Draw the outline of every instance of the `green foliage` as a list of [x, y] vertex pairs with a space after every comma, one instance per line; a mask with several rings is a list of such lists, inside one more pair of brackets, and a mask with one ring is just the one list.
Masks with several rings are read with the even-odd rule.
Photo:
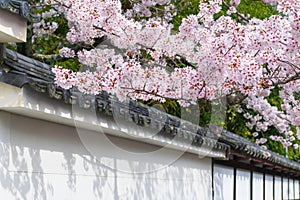
[[245, 15], [249, 14], [252, 19], [254, 17], [260, 19], [264, 19], [271, 16], [271, 15], [275, 15], [278, 14], [278, 13], [273, 6], [264, 3], [260, 0], [241, 0], [241, 2], [237, 8], [238, 12], [239, 12]]
[[69, 59], [61, 59], [63, 60], [58, 59], [51, 61], [50, 65], [51, 64], [52, 66], [59, 65], [57, 66], [62, 66], [73, 71], [79, 71], [79, 70], [82, 66], [82, 64], [77, 60], [79, 59], [71, 58]]
[[212, 112], [210, 111], [212, 110], [211, 103], [210, 101], [203, 99], [198, 101], [199, 113], [200, 117], [199, 120], [199, 124], [198, 122], [199, 126], [200, 126], [204, 127], [210, 123], [211, 119]]
[[[21, 53], [27, 55], [25, 51], [32, 50], [31, 56], [40, 61], [49, 64], [53, 66], [55, 65], [59, 65], [66, 68], [74, 71], [78, 71], [81, 66], [77, 59], [64, 59], [59, 56], [59, 50], [65, 46], [70, 47], [74, 47], [66, 39], [66, 35], [69, 31], [68, 24], [67, 20], [65, 19], [63, 15], [58, 14], [49, 19], [44, 19], [45, 23], [52, 22], [56, 22], [59, 26], [53, 34], [45, 34], [38, 37], [34, 38], [34, 44], [31, 43], [32, 38], [32, 34], [28, 34], [29, 36], [26, 43], [16, 45], [12, 44], [8, 45], [8, 48], [19, 51]], [[40, 15], [44, 12], [48, 11], [52, 8], [49, 6], [39, 6], [42, 1], [32, 1], [38, 7], [32, 12], [36, 15]], [[32, 22], [30, 22], [28, 26], [28, 33], [32, 32]]]
[[299, 149], [294, 149], [293, 147], [289, 147], [287, 153], [288, 153], [287, 156], [288, 158], [295, 161], [300, 162], [300, 160]]
[[[55, 32], [54, 33], [50, 35], [46, 34], [35, 38], [35, 42], [34, 43], [33, 48], [35, 51], [35, 56], [36, 54], [37, 59], [41, 60], [45, 62], [51, 63], [51, 60], [43, 59], [43, 56], [37, 56], [38, 55], [58, 55], [59, 51], [63, 46], [68, 45], [68, 43], [65, 38], [68, 31], [68, 29], [67, 20], [61, 15], [57, 15], [53, 17], [53, 18], [45, 20], [45, 23], [52, 21], [53, 21], [59, 24], [59, 26]], [[51, 9], [46, 7], [40, 10], [39, 12], [44, 12], [50, 10], [48, 9]]]
[[245, 138], [253, 142], [254, 142], [254, 139], [251, 132], [247, 127], [246, 125], [245, 125], [248, 120], [244, 118], [242, 114], [238, 112], [237, 108], [235, 106], [229, 105], [226, 111], [226, 121], [224, 126], [224, 130], [225, 129], [232, 132], [244, 137]]
[[175, 116], [180, 117], [181, 115], [181, 110], [179, 105], [176, 101], [168, 99], [167, 98], [166, 102], [162, 103], [154, 100], [145, 101], [141, 101], [141, 103], [145, 104], [150, 107], [154, 106], [159, 107], [167, 113], [172, 115]]
[[183, 18], [185, 18], [189, 15], [193, 14], [197, 14], [199, 11], [199, 0], [172, 0], [171, 2], [177, 9], [177, 14], [173, 19], [171, 22], [174, 26], [173, 29], [174, 31], [178, 31], [178, 29], [181, 23]]
[[[269, 17], [272, 15], [277, 15], [278, 13], [274, 7], [268, 4], [265, 4], [263, 1], [259, 0], [241, 0], [241, 2], [236, 9], [241, 14], [242, 14], [247, 17], [252, 18], [264, 19]], [[223, 3], [222, 8], [222, 10], [218, 13], [215, 15], [215, 19], [217, 19], [222, 16], [228, 16], [226, 12], [227, 12], [229, 8], [225, 5]], [[231, 17], [239, 22], [243, 22], [240, 17], [236, 14], [232, 14]], [[230, 0], [225, 0], [225, 2], [229, 5]]]
[[281, 110], [281, 106], [283, 102], [281, 98], [279, 96], [280, 89], [277, 87], [273, 89], [272, 88], [270, 95], [266, 98], [269, 103], [273, 106], [277, 107], [278, 110]]

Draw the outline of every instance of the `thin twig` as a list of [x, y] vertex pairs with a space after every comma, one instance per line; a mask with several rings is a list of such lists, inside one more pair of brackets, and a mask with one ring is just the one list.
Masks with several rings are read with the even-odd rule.
[[[238, 15], [238, 17], [239, 17], [244, 21], [247, 23], [249, 23], [249, 19], [248, 19], [241, 14], [241, 13], [238, 12], [234, 13]], [[223, 0], [223, 3], [229, 10], [231, 6], [224, 1]]]

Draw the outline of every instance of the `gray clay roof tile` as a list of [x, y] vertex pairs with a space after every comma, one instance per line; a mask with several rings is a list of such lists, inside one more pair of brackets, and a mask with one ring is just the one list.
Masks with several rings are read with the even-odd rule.
[[0, 0], [0, 8], [8, 10], [14, 13], [18, 14], [22, 17], [28, 20], [31, 19], [30, 7], [28, 2], [27, 1], [11, 0]]

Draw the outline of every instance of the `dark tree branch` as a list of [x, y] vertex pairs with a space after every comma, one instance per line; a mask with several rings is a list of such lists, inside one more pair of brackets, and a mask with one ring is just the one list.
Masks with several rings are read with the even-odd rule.
[[[249, 23], [249, 19], [248, 19], [241, 14], [241, 13], [238, 12], [234, 13], [244, 21], [244, 22]], [[223, 5], [224, 5], [229, 9], [231, 7], [227, 2], [223, 1]]]

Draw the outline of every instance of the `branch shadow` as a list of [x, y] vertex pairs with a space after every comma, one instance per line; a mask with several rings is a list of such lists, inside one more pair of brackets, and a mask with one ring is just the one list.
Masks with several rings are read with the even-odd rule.
[[[91, 154], [82, 142], [75, 128], [12, 114], [5, 114], [11, 123], [0, 123], [0, 129], [6, 130], [0, 136], [0, 193], [3, 193], [3, 199], [37, 200], [60, 199], [112, 199], [116, 200], [123, 199], [202, 199], [211, 198], [211, 164], [203, 165], [201, 160], [195, 155], [187, 154], [167, 166], [164, 162], [164, 154], [157, 159], [146, 160], [135, 157], [127, 157], [122, 154], [113, 154], [111, 149], [106, 149], [104, 141], [95, 141], [96, 149], [101, 152], [100, 156]], [[157, 149], [153, 145], [145, 144], [124, 139], [114, 138], [120, 143], [129, 147], [151, 149]], [[146, 173], [130, 173], [138, 168], [145, 169]], [[166, 166], [160, 170], [152, 171], [153, 166]], [[130, 171], [124, 172], [118, 168], [125, 165]], [[204, 159], [205, 164], [210, 162]]]

